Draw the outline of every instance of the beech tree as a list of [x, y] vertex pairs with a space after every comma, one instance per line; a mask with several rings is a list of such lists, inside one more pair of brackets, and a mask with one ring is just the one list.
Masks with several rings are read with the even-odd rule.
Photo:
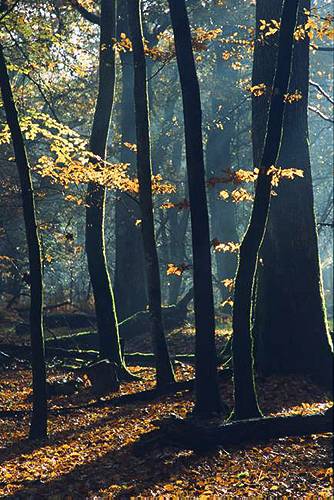
[[26, 238], [28, 247], [30, 296], [30, 329], [32, 358], [33, 408], [29, 435], [31, 439], [47, 438], [47, 408], [46, 375], [42, 309], [43, 303], [42, 267], [40, 245], [35, 210], [34, 193], [29, 163], [19, 122], [18, 115], [11, 87], [2, 45], [0, 43], [0, 87], [6, 118], [10, 131], [20, 183]]
[[[258, 272], [256, 310], [254, 331], [256, 342], [256, 366], [265, 373], [291, 373], [312, 374], [318, 381], [327, 385], [332, 383], [332, 367], [333, 359], [332, 344], [329, 334], [325, 311], [318, 248], [309, 147], [308, 118], [309, 71], [309, 50], [310, 40], [306, 33], [303, 39], [296, 40], [294, 44], [292, 70], [288, 92], [293, 96], [298, 90], [302, 98], [286, 105], [283, 129], [283, 134], [278, 163], [281, 168], [297, 168], [303, 171], [303, 178], [292, 181], [283, 181], [275, 190], [278, 195], [272, 200], [263, 247], [261, 253], [263, 263]], [[253, 86], [263, 82], [270, 89], [274, 73], [274, 63], [277, 51], [274, 38], [270, 43], [261, 43], [259, 29], [261, 19], [276, 19], [282, 2], [261, 0], [257, 2], [256, 19], [258, 29], [254, 55]], [[257, 165], [263, 147], [265, 123], [268, 110], [268, 103], [264, 95], [259, 97], [253, 97], [253, 134], [254, 164]], [[310, 0], [300, 0], [298, 25], [305, 25], [307, 20], [306, 12], [310, 11]]]
[[[86, 212], [86, 248], [89, 272], [94, 295], [97, 324], [100, 341], [100, 356], [114, 361], [119, 367], [121, 372], [125, 375], [125, 365], [121, 352], [118, 328], [118, 324], [113, 291], [106, 259], [104, 226], [106, 190], [104, 186], [92, 182], [88, 185], [86, 200], [87, 205]], [[100, 30], [99, 69], [99, 82], [98, 93], [89, 145], [90, 151], [101, 159], [101, 169], [105, 160], [110, 121], [113, 107], [115, 80], [115, 53], [112, 39], [115, 35], [116, 11], [116, 5], [115, 0], [101, 0]]]
[[239, 263], [236, 277], [233, 313], [233, 338], [232, 342], [233, 358], [235, 403], [233, 417], [238, 420], [257, 417], [261, 415], [257, 400], [254, 377], [253, 343], [251, 322], [252, 318], [252, 299], [259, 252], [264, 236], [269, 210], [272, 186], [272, 175], [269, 168], [277, 165], [278, 156], [281, 142], [285, 102], [284, 97], [287, 93], [291, 67], [294, 31], [296, 24], [298, 0], [285, 0], [281, 18], [278, 55], [276, 71], [271, 92], [269, 115], [262, 157], [260, 163], [253, 207], [249, 224], [240, 246]]
[[208, 213], [205, 184], [205, 174], [202, 133], [202, 117], [199, 85], [193, 56], [191, 34], [186, 7], [184, 0], [169, 0], [169, 4], [175, 43], [175, 48], [180, 80], [183, 102], [185, 140], [192, 234], [194, 301], [196, 337], [195, 353], [196, 357], [196, 399], [195, 412], [201, 415], [212, 415], [221, 411], [221, 403], [218, 389], [215, 338], [215, 324], [211, 269], [210, 239]]
[[156, 368], [157, 386], [161, 387], [174, 382], [174, 375], [170, 360], [162, 322], [161, 301], [160, 272], [155, 237], [152, 195], [152, 186], [151, 182], [152, 172], [150, 137], [149, 112], [147, 89], [146, 67], [141, 16], [141, 0], [127, 0], [129, 22], [132, 40], [133, 50], [134, 78], [134, 94], [136, 122], [137, 152], [137, 172], [139, 184], [139, 194], [142, 222], [141, 221], [145, 258], [149, 308], [151, 319], [151, 329], [154, 353], [156, 358]]
[[[117, 192], [115, 206], [115, 268], [114, 291], [118, 317], [121, 321], [146, 308], [147, 302], [147, 294], [145, 280], [144, 257], [142, 236], [140, 228], [135, 222], [140, 219], [140, 209], [138, 200], [123, 192]], [[122, 141], [120, 159], [122, 163], [126, 163], [132, 166], [136, 157], [135, 153], [125, 146], [125, 143], [134, 144], [136, 140], [135, 113], [133, 89], [133, 73], [132, 54], [128, 51], [121, 51], [119, 55], [121, 66], [122, 85], [120, 119], [121, 135]], [[119, 1], [117, 29], [118, 37], [123, 33], [129, 33], [129, 28], [127, 14], [127, 3]], [[136, 169], [131, 167], [131, 174]]]

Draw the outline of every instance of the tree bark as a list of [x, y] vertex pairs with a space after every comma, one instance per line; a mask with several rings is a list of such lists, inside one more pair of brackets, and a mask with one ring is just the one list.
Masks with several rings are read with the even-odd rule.
[[253, 344], [251, 328], [253, 290], [257, 267], [259, 251], [263, 240], [270, 204], [272, 175], [268, 175], [269, 167], [277, 165], [278, 156], [281, 142], [284, 110], [284, 95], [287, 93], [292, 59], [293, 36], [296, 23], [298, 0], [285, 0], [282, 13], [277, 66], [271, 95], [269, 115], [263, 155], [259, 167], [259, 172], [250, 222], [243, 239], [240, 248], [239, 262], [235, 287], [233, 315], [233, 339], [232, 343], [233, 355], [235, 404], [233, 418], [237, 420], [259, 417], [261, 413], [258, 406], [255, 385], [253, 365]]
[[319, 414], [303, 416], [299, 415], [284, 417], [272, 417], [260, 418], [238, 421], [223, 424], [218, 426], [214, 424], [210, 425], [202, 425], [198, 422], [176, 417], [167, 418], [160, 423], [156, 423], [161, 428], [144, 436], [143, 440], [145, 445], [145, 439], [152, 441], [152, 435], [155, 435], [157, 440], [162, 438], [167, 443], [180, 444], [196, 450], [204, 450], [220, 446], [239, 445], [245, 443], [253, 443], [264, 442], [269, 439], [275, 439], [287, 436], [303, 436], [312, 434], [330, 432], [332, 431], [333, 409], [331, 408], [323, 414]]
[[30, 276], [30, 320], [32, 363], [33, 389], [33, 409], [29, 435], [31, 439], [47, 438], [47, 410], [46, 377], [45, 357], [43, 327], [42, 316], [43, 296], [42, 268], [40, 246], [35, 211], [33, 187], [28, 160], [18, 118], [18, 115], [13, 96], [2, 47], [0, 44], [0, 86], [7, 122], [10, 130], [20, 182], [25, 229], [28, 249]]
[[[140, 226], [136, 226], [136, 221], [140, 219], [140, 209], [138, 199], [133, 199], [126, 193], [118, 192], [115, 204], [115, 271], [114, 288], [118, 319], [121, 321], [146, 308], [147, 304], [147, 293], [145, 281], [144, 256], [142, 236]], [[121, 154], [121, 162], [130, 164], [130, 172], [135, 171], [132, 166], [136, 158], [136, 154], [124, 146], [125, 141], [132, 144], [136, 143], [135, 112], [133, 90], [133, 71], [132, 56], [130, 52], [120, 52], [122, 79], [121, 118], [121, 133], [122, 137]], [[126, 2], [119, 2], [118, 37], [122, 33], [129, 34]]]
[[[121, 370], [126, 370], [121, 353], [116, 312], [113, 292], [106, 259], [104, 225], [106, 191], [104, 187], [91, 182], [88, 186], [86, 199], [87, 203], [86, 214], [86, 248], [89, 272], [93, 289], [98, 330], [100, 341], [100, 356], [109, 359], [117, 364]], [[113, 105], [115, 81], [115, 53], [113, 47], [112, 37], [115, 36], [115, 26], [116, 18], [115, 0], [101, 0], [100, 39], [99, 87], [90, 141], [90, 150], [103, 161], [106, 157], [106, 151], [109, 128]]]
[[149, 308], [151, 319], [153, 349], [156, 356], [156, 366], [157, 386], [161, 387], [174, 382], [174, 375], [170, 360], [162, 322], [160, 274], [157, 250], [156, 245], [154, 224], [151, 180], [152, 172], [148, 102], [147, 89], [146, 66], [141, 18], [141, 0], [127, 0], [129, 22], [133, 46], [134, 66], [134, 94], [136, 117], [137, 157], [137, 170], [139, 185], [139, 195], [142, 219], [142, 229], [146, 267], [146, 274], [148, 293]]
[[194, 299], [196, 339], [195, 353], [196, 357], [196, 399], [195, 412], [204, 416], [220, 413], [221, 407], [217, 378], [215, 335], [215, 324], [211, 269], [210, 237], [205, 182], [205, 173], [203, 152], [201, 103], [199, 86], [193, 54], [190, 27], [186, 8], [184, 0], [169, 0], [169, 4], [175, 42], [176, 55], [182, 92], [186, 149], [187, 170], [189, 191], [192, 232]]
[[[279, 195], [272, 200], [265, 238], [261, 255], [263, 262], [258, 274], [256, 311], [254, 330], [256, 342], [256, 367], [264, 373], [297, 373], [313, 375], [317, 381], [327, 385], [332, 384], [333, 353], [325, 313], [317, 240], [308, 135], [308, 118], [307, 114], [309, 81], [309, 37], [304, 39], [294, 43], [294, 48], [290, 92], [301, 91], [302, 97], [300, 101], [287, 105], [284, 121], [284, 129], [278, 165], [283, 168], [296, 168], [304, 170], [304, 178], [291, 181], [282, 181], [275, 191]], [[258, 43], [255, 47], [253, 85], [263, 82], [270, 86], [274, 71], [272, 63], [276, 55], [276, 49], [274, 43], [265, 47]], [[266, 100], [264, 96], [253, 99], [253, 132], [254, 160], [256, 165], [264, 139], [263, 128], [268, 109]], [[257, 20], [275, 18], [278, 2], [261, 0], [257, 5]], [[304, 9], [310, 10], [310, 0], [300, 1], [298, 24], [305, 24], [306, 20]]]

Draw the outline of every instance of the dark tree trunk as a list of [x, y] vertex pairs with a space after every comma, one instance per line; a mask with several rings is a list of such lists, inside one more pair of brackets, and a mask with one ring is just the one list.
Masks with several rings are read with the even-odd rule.
[[[124, 363], [121, 353], [116, 312], [113, 293], [106, 259], [104, 226], [105, 206], [105, 187], [90, 182], [87, 191], [86, 228], [86, 249], [88, 261], [88, 267], [94, 294], [97, 323], [100, 342], [100, 353], [101, 357], [110, 359], [123, 369]], [[109, 128], [113, 105], [115, 80], [115, 53], [113, 47], [112, 37], [115, 36], [115, 0], [101, 0], [100, 41], [99, 87], [90, 141], [90, 150], [104, 160], [106, 156], [106, 151]]]
[[261, 41], [262, 31], [259, 29], [261, 25], [260, 19], [272, 20], [271, 19], [279, 20], [281, 16], [282, 10], [283, 0], [257, 0], [256, 5], [256, 21], [255, 44], [253, 62], [252, 85], [265, 84], [266, 88], [266, 93], [262, 96], [252, 96], [252, 139], [254, 167], [258, 167], [262, 157], [267, 125], [271, 94], [270, 93], [273, 83], [277, 61], [278, 45], [278, 41], [279, 33], [273, 36], [267, 37], [268, 41]]
[[143, 447], [146, 441], [152, 443], [154, 438], [164, 442], [165, 445], [177, 443], [191, 449], [202, 451], [219, 446], [228, 446], [259, 442], [264, 442], [271, 439], [275, 439], [287, 436], [303, 436], [318, 433], [331, 432], [332, 428], [333, 412], [332, 408], [322, 414], [308, 415], [306, 416], [296, 415], [285, 417], [269, 417], [238, 421], [223, 424], [219, 426], [215, 425], [204, 425], [195, 421], [173, 417], [160, 421], [159, 429], [145, 435], [141, 444]]
[[43, 296], [42, 269], [40, 247], [35, 211], [33, 188], [29, 165], [23, 138], [18, 120], [18, 116], [11, 88], [2, 46], [0, 44], [0, 84], [3, 103], [7, 121], [11, 134], [20, 183], [26, 236], [28, 248], [30, 275], [30, 320], [32, 363], [33, 389], [33, 409], [29, 434], [31, 439], [47, 438], [47, 410], [46, 377], [44, 341], [42, 316]]
[[[296, 168], [304, 170], [304, 178], [291, 181], [282, 181], [276, 190], [278, 194], [272, 201], [262, 253], [263, 265], [259, 272], [257, 291], [256, 318], [254, 331], [257, 345], [256, 356], [257, 367], [265, 373], [289, 373], [294, 372], [314, 375], [318, 381], [327, 385], [332, 383], [332, 364], [333, 360], [332, 347], [326, 322], [318, 249], [308, 138], [308, 119], [307, 115], [309, 76], [309, 37], [295, 43], [294, 48], [292, 71], [289, 88], [292, 94], [297, 89], [301, 91], [303, 97], [300, 101], [287, 105], [284, 120], [284, 129], [278, 165], [283, 168]], [[253, 78], [254, 83], [262, 81], [266, 71], [268, 84], [273, 74], [272, 61], [276, 55], [276, 50], [274, 45], [265, 49], [257, 43], [254, 58], [256, 63]], [[265, 98], [254, 98], [253, 115], [254, 158], [256, 162], [263, 142], [263, 124], [267, 112]], [[257, 19], [274, 19], [277, 2], [261, 0], [257, 5]], [[298, 24], [305, 24], [306, 20], [304, 9], [310, 10], [310, 0], [300, 1]]]
[[221, 403], [218, 388], [215, 337], [215, 324], [211, 269], [210, 239], [208, 214], [205, 183], [205, 172], [203, 152], [201, 103], [199, 86], [192, 49], [191, 34], [187, 12], [184, 0], [169, 0], [169, 4], [174, 36], [177, 61], [179, 71], [183, 102], [186, 154], [192, 230], [194, 300], [196, 335], [196, 400], [195, 411], [202, 415], [210, 415], [221, 412]]
[[[143, 243], [140, 226], [136, 225], [136, 220], [140, 219], [140, 209], [138, 201], [132, 198], [127, 193], [119, 192], [116, 199], [115, 208], [115, 271], [114, 288], [118, 319], [121, 321], [146, 308], [147, 302], [147, 293], [145, 281]], [[131, 164], [130, 173], [134, 172], [132, 166], [136, 158], [134, 153], [124, 146], [125, 142], [132, 144], [136, 143], [135, 114], [133, 90], [133, 71], [132, 54], [127, 51], [120, 53], [120, 58], [122, 71], [121, 128], [122, 143], [121, 148], [121, 162]], [[119, 11], [118, 33], [128, 33], [128, 26], [126, 2], [120, 2]]]
[[175, 381], [163, 328], [161, 305], [160, 271], [156, 245], [154, 225], [151, 178], [152, 172], [150, 141], [149, 116], [147, 89], [146, 68], [140, 7], [140, 0], [127, 0], [128, 12], [131, 35], [133, 45], [134, 67], [134, 94], [136, 117], [137, 157], [137, 171], [139, 183], [139, 194], [142, 219], [142, 229], [148, 290], [149, 310], [151, 315], [153, 348], [156, 356], [157, 386], [161, 387]]
[[280, 33], [277, 67], [272, 89], [268, 122], [264, 148], [259, 170], [259, 174], [256, 186], [254, 202], [250, 222], [240, 247], [239, 264], [236, 279], [233, 314], [233, 339], [232, 343], [233, 355], [235, 404], [234, 419], [240, 419], [254, 418], [260, 415], [256, 394], [253, 365], [253, 347], [251, 327], [252, 311], [251, 309], [254, 283], [257, 269], [258, 256], [264, 235], [269, 210], [271, 191], [271, 180], [272, 176], [268, 174], [270, 167], [277, 164], [282, 134], [284, 107], [284, 96], [287, 92], [292, 58], [293, 36], [297, 14], [298, 0], [285, 0], [282, 15]]

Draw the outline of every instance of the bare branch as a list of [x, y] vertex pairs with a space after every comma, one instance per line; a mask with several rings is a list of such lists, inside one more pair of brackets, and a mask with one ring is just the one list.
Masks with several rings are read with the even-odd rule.
[[309, 84], [317, 89], [319, 93], [320, 93], [332, 104], [334, 104], [334, 101], [332, 97], [326, 93], [326, 92], [318, 83], [311, 80], [310, 79]]
[[312, 48], [313, 49], [317, 51], [329, 52], [333, 52], [334, 51], [334, 47], [328, 47], [322, 46], [320, 47], [312, 44], [311, 46]]
[[308, 109], [316, 114], [326, 121], [331, 122], [329, 123], [334, 123], [334, 122], [333, 118], [327, 116], [322, 113], [322, 111], [317, 108], [312, 106], [308, 106]]

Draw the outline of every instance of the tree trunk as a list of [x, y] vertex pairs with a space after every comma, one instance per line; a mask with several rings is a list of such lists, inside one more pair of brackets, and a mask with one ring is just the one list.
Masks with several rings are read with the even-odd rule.
[[[143, 243], [140, 227], [135, 222], [141, 218], [138, 200], [132, 198], [127, 193], [119, 192], [116, 199], [115, 208], [115, 271], [114, 288], [118, 319], [121, 321], [146, 308], [147, 302], [147, 292], [145, 283], [144, 260]], [[136, 143], [135, 117], [134, 100], [132, 85], [133, 79], [133, 71], [132, 56], [130, 52], [120, 52], [120, 58], [122, 73], [121, 123], [121, 134], [122, 138], [121, 153], [121, 162], [131, 164], [130, 172], [135, 171], [132, 167], [136, 157], [134, 152], [130, 151], [124, 144], [126, 142], [132, 144]], [[119, 9], [118, 33], [129, 33], [126, 2], [120, 2]]]
[[28, 248], [30, 275], [30, 320], [32, 363], [33, 389], [33, 409], [29, 435], [31, 439], [47, 438], [47, 410], [46, 377], [43, 325], [42, 318], [43, 296], [42, 270], [39, 238], [35, 214], [33, 187], [29, 165], [14, 99], [11, 88], [2, 46], [0, 44], [0, 84], [3, 103], [7, 121], [11, 134], [20, 183], [26, 236]]
[[258, 417], [261, 413], [258, 406], [255, 385], [253, 365], [253, 346], [251, 328], [252, 311], [251, 309], [254, 283], [256, 274], [259, 251], [262, 243], [269, 211], [272, 175], [268, 174], [270, 167], [277, 164], [282, 132], [284, 108], [284, 95], [287, 93], [292, 59], [293, 35], [296, 23], [298, 0], [285, 0], [282, 14], [277, 67], [273, 84], [265, 143], [256, 186], [254, 202], [250, 222], [240, 247], [239, 264], [236, 278], [233, 314], [233, 339], [232, 343], [233, 353], [235, 405], [233, 417], [238, 420]]
[[157, 385], [160, 387], [174, 382], [174, 375], [170, 360], [162, 322], [161, 301], [160, 272], [155, 237], [151, 181], [152, 169], [150, 144], [149, 113], [147, 91], [146, 66], [141, 18], [140, 0], [127, 0], [129, 21], [133, 46], [134, 66], [134, 94], [136, 117], [137, 154], [137, 171], [139, 183], [139, 194], [142, 219], [142, 229], [146, 267], [146, 273], [148, 289], [149, 311], [150, 310], [153, 347], [156, 357]]
[[211, 269], [210, 237], [205, 182], [205, 173], [203, 152], [201, 103], [199, 86], [192, 49], [191, 34], [187, 12], [184, 0], [169, 0], [169, 4], [175, 42], [175, 47], [183, 100], [184, 124], [186, 148], [187, 171], [189, 188], [190, 207], [192, 231], [193, 267], [196, 343], [195, 349], [196, 359], [196, 399], [195, 412], [204, 416], [221, 412], [221, 403], [218, 389], [215, 338], [215, 324]]
[[[210, 99], [210, 128], [207, 135], [206, 160], [207, 179], [218, 178], [225, 178], [232, 167], [231, 148], [231, 143], [235, 130], [235, 126], [231, 117], [224, 115], [224, 110], [229, 109], [231, 96], [226, 93], [226, 88], [234, 83], [236, 72], [222, 58], [220, 45], [216, 45], [215, 52], [215, 62], [212, 89]], [[236, 228], [236, 220], [235, 205], [230, 198], [225, 202], [219, 196], [219, 192], [223, 189], [230, 192], [235, 188], [231, 182], [226, 184], [209, 184], [208, 193], [210, 220], [211, 238], [223, 242], [231, 241], [237, 243], [239, 239]], [[231, 294], [221, 281], [225, 279], [234, 279], [237, 267], [237, 254], [228, 252], [215, 252], [216, 274], [221, 301], [225, 301]], [[215, 15], [214, 19], [217, 25], [224, 23], [224, 9], [219, 5], [215, 10]]]
[[[189, 221], [189, 211], [188, 207], [184, 207], [180, 212], [177, 208], [168, 209], [169, 237], [169, 262], [179, 264], [186, 262], [186, 238]], [[181, 290], [183, 276], [170, 275], [168, 281], [169, 293], [168, 304], [176, 304]], [[174, 139], [172, 158], [173, 173], [176, 177], [180, 177], [181, 173], [182, 152], [183, 146], [183, 141]], [[171, 201], [174, 203], [180, 201], [180, 195], [176, 194], [171, 197]], [[186, 186], [185, 185], [184, 199], [187, 199], [188, 195]]]
[[[98, 330], [100, 342], [100, 356], [112, 360], [119, 366], [121, 370], [126, 370], [121, 353], [116, 312], [113, 293], [106, 259], [104, 226], [105, 206], [105, 187], [90, 182], [87, 191], [86, 228], [86, 249], [88, 261], [88, 267], [93, 289]], [[100, 41], [99, 87], [90, 141], [90, 149], [94, 154], [99, 156], [103, 161], [106, 157], [106, 151], [109, 128], [113, 105], [115, 81], [115, 55], [112, 38], [115, 34], [115, 19], [116, 13], [115, 0], [101, 0]]]
[[[327, 385], [332, 384], [332, 346], [326, 321], [319, 259], [309, 150], [307, 109], [308, 105], [309, 69], [309, 37], [295, 43], [290, 88], [292, 94], [297, 89], [301, 91], [303, 97], [300, 101], [287, 105], [284, 121], [284, 130], [278, 164], [283, 168], [296, 168], [304, 170], [304, 178], [291, 181], [282, 181], [276, 190], [278, 194], [272, 201], [262, 253], [263, 263], [258, 276], [256, 312], [254, 331], [256, 340], [256, 363], [258, 368], [265, 373], [292, 373], [311, 374], [320, 382]], [[268, 75], [265, 83], [270, 83], [273, 73], [271, 61], [275, 59], [276, 50], [274, 45], [265, 48], [257, 43], [254, 56], [255, 64], [253, 84], [263, 82], [264, 72]], [[263, 124], [267, 113], [265, 97], [254, 98], [253, 107], [253, 117], [254, 159], [257, 161], [263, 140]], [[257, 6], [257, 19], [274, 19], [277, 2], [261, 0]], [[300, 3], [298, 24], [305, 24], [306, 20], [304, 9], [310, 10], [310, 0], [302, 0]]]
[[[221, 184], [208, 187], [211, 222], [211, 237], [222, 242], [238, 242], [238, 236], [236, 228], [235, 211], [235, 206], [231, 199], [224, 201], [219, 198], [219, 193], [222, 188]], [[208, 178], [218, 177], [219, 178], [225, 177], [231, 168], [231, 154], [232, 124], [227, 121], [224, 125], [224, 130], [212, 127], [208, 134], [206, 153], [207, 167], [207, 174]], [[216, 252], [215, 255], [218, 283], [222, 301], [226, 300], [231, 294], [222, 282], [225, 279], [234, 279], [236, 272], [237, 262], [237, 258], [236, 254], [227, 252]], [[222, 187], [230, 192], [233, 188], [232, 184], [227, 184]]]
[[177, 417], [173, 417], [162, 420], [160, 424], [156, 423], [161, 428], [145, 435], [142, 443], [139, 442], [137, 446], [144, 445], [146, 440], [152, 442], [155, 435], [157, 441], [162, 439], [165, 444], [180, 444], [188, 448], [200, 451], [205, 450], [219, 446], [233, 446], [248, 443], [259, 443], [264, 442], [270, 439], [275, 439], [287, 436], [301, 436], [332, 431], [333, 409], [331, 408], [323, 414], [308, 415], [306, 416], [297, 415], [285, 417], [271, 417], [252, 419], [232, 422], [221, 425], [204, 425], [199, 422], [184, 419]]

